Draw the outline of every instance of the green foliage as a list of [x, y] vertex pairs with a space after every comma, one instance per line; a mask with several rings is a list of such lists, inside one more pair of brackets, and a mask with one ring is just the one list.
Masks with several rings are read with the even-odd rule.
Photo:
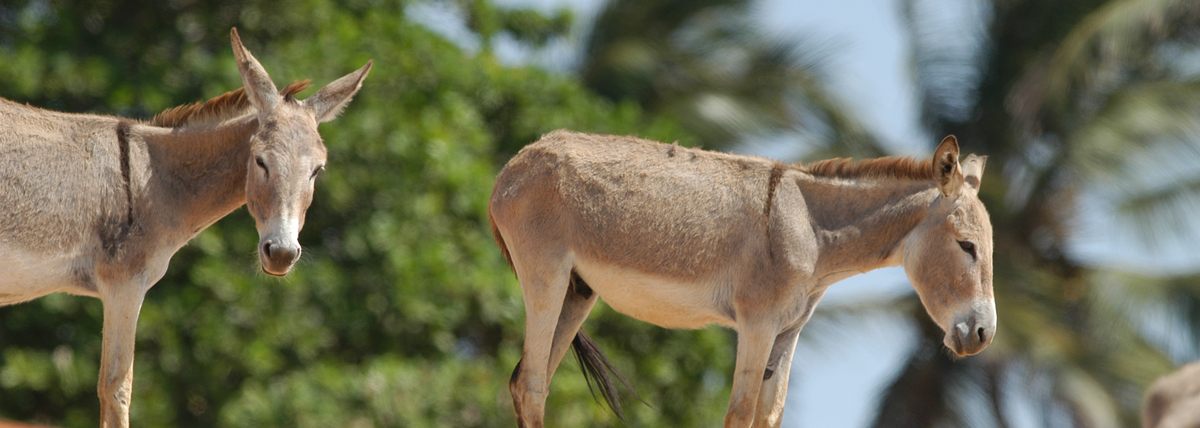
[[514, 9], [498, 7], [488, 0], [458, 0], [457, 2], [466, 15], [466, 25], [483, 39], [485, 46], [490, 46], [493, 38], [500, 33], [509, 35], [517, 40], [540, 48], [551, 40], [566, 34], [572, 25], [572, 15], [565, 9], [560, 10], [550, 17], [531, 9]]
[[[507, 381], [521, 349], [523, 312], [519, 287], [492, 241], [485, 214], [494, 175], [510, 154], [555, 127], [638, 135], [686, 143], [695, 139], [674, 122], [645, 114], [637, 105], [600, 100], [569, 76], [503, 66], [486, 53], [473, 56], [405, 17], [406, 2], [361, 0], [163, 2], [99, 2], [94, 1], [8, 2], [0, 7], [0, 79], [4, 97], [51, 108], [147, 116], [161, 108], [218, 94], [239, 85], [226, 34], [233, 24], [278, 83], [311, 77], [324, 84], [374, 58], [376, 67], [343, 117], [321, 128], [331, 156], [301, 238], [305, 257], [289, 278], [278, 280], [259, 274], [253, 252], [258, 238], [249, 216], [240, 210], [206, 231], [176, 255], [165, 278], [149, 293], [139, 324], [131, 421], [139, 426], [512, 426]], [[94, 391], [100, 347], [100, 303], [93, 299], [57, 295], [0, 309], [0, 417], [73, 426], [93, 426], [99, 411]], [[717, 424], [724, 410], [733, 355], [731, 335], [724, 331], [667, 332], [599, 308], [585, 325], [650, 406], [630, 401], [631, 426], [697, 426]], [[571, 361], [557, 375], [547, 412], [550, 426], [616, 425], [615, 418], [593, 400]], [[503, 17], [471, 17], [482, 20], [559, 20], [481, 7]]]

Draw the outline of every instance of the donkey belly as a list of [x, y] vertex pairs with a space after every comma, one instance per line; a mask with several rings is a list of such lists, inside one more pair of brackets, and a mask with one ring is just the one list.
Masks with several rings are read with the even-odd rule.
[[576, 271], [601, 299], [619, 312], [639, 320], [667, 328], [694, 329], [714, 324], [732, 327], [733, 321], [727, 300], [721, 298], [720, 287], [716, 284], [692, 281], [647, 273], [610, 264], [578, 258], [575, 265]]
[[79, 295], [95, 296], [95, 290], [85, 288], [73, 272], [72, 266], [75, 259], [74, 254], [36, 254], [0, 244], [0, 306], [15, 304], [34, 299], [55, 292], [66, 292]]

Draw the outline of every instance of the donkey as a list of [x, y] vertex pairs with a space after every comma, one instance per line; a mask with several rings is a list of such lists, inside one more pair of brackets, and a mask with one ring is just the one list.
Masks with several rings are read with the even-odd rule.
[[208, 101], [169, 109], [146, 123], [115, 117], [52, 112], [0, 99], [0, 219], [0, 305], [14, 304], [56, 292], [99, 298], [103, 303], [103, 337], [98, 392], [101, 405], [101, 427], [127, 427], [132, 385], [135, 328], [146, 292], [164, 275], [171, 257], [196, 234], [241, 206], [246, 204], [260, 235], [258, 251], [262, 272], [276, 276], [287, 275], [302, 251], [297, 239], [312, 199], [316, 179], [325, 166], [326, 151], [316, 125], [334, 119], [359, 90], [373, 63], [334, 81], [303, 102], [292, 97], [308, 84], [300, 81], [279, 92], [260, 63], [245, 49], [235, 29], [231, 30], [232, 46], [244, 87]]
[[1200, 426], [1200, 362], [1193, 362], [1182, 367], [1177, 370], [1158, 379], [1146, 390], [1142, 411], [1142, 428], [1183, 428]]
[[796, 338], [828, 286], [848, 276], [886, 266], [903, 265], [927, 313], [945, 333], [944, 345], [960, 357], [976, 354], [989, 345], [995, 334], [996, 319], [992, 289], [992, 229], [978, 192], [986, 158], [970, 155], [960, 164], [957, 139], [948, 135], [927, 161], [891, 157], [861, 161], [835, 159], [804, 166], [664, 144], [635, 138], [554, 131], [518, 152], [499, 173], [488, 209], [495, 238], [521, 283], [526, 314], [524, 348], [509, 385], [520, 425], [541, 428], [550, 380], [571, 342], [587, 376], [596, 377], [603, 396], [620, 416], [613, 385], [606, 372], [612, 368], [579, 328], [599, 297], [623, 314], [663, 327], [691, 329], [717, 324], [737, 331], [736, 365], [725, 427], [780, 426]]

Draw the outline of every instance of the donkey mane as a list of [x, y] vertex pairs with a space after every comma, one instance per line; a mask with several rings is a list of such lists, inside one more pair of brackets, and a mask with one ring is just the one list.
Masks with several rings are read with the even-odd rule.
[[909, 157], [892, 156], [872, 159], [856, 160], [849, 158], [837, 158], [818, 161], [801, 167], [812, 176], [843, 178], [889, 178], [919, 180], [934, 180], [934, 172], [931, 159], [916, 159]]
[[[251, 105], [243, 88], [238, 88], [205, 101], [181, 105], [167, 109], [155, 115], [150, 121], [150, 125], [173, 128], [191, 125], [200, 125], [211, 124], [243, 114]], [[289, 101], [294, 99], [294, 95], [304, 90], [310, 85], [311, 81], [306, 79], [292, 82], [280, 92]]]

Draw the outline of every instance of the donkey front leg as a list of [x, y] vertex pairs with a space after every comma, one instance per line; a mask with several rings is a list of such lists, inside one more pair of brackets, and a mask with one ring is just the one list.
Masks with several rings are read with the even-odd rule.
[[103, 338], [98, 390], [101, 407], [101, 427], [112, 428], [125, 428], [129, 426], [129, 411], [132, 392], [133, 369], [136, 323], [144, 297], [144, 290], [134, 284], [119, 284], [114, 287], [126, 287], [102, 296], [103, 306]]
[[797, 327], [785, 331], [776, 337], [770, 356], [761, 391], [754, 427], [759, 428], [767, 427], [776, 428], [780, 426], [787, 394], [790, 371], [799, 334], [801, 329]]
[[765, 372], [774, 342], [778, 331], [768, 326], [756, 324], [744, 325], [738, 327], [737, 353], [729, 407], [725, 419], [725, 428], [751, 428], [754, 419]]

